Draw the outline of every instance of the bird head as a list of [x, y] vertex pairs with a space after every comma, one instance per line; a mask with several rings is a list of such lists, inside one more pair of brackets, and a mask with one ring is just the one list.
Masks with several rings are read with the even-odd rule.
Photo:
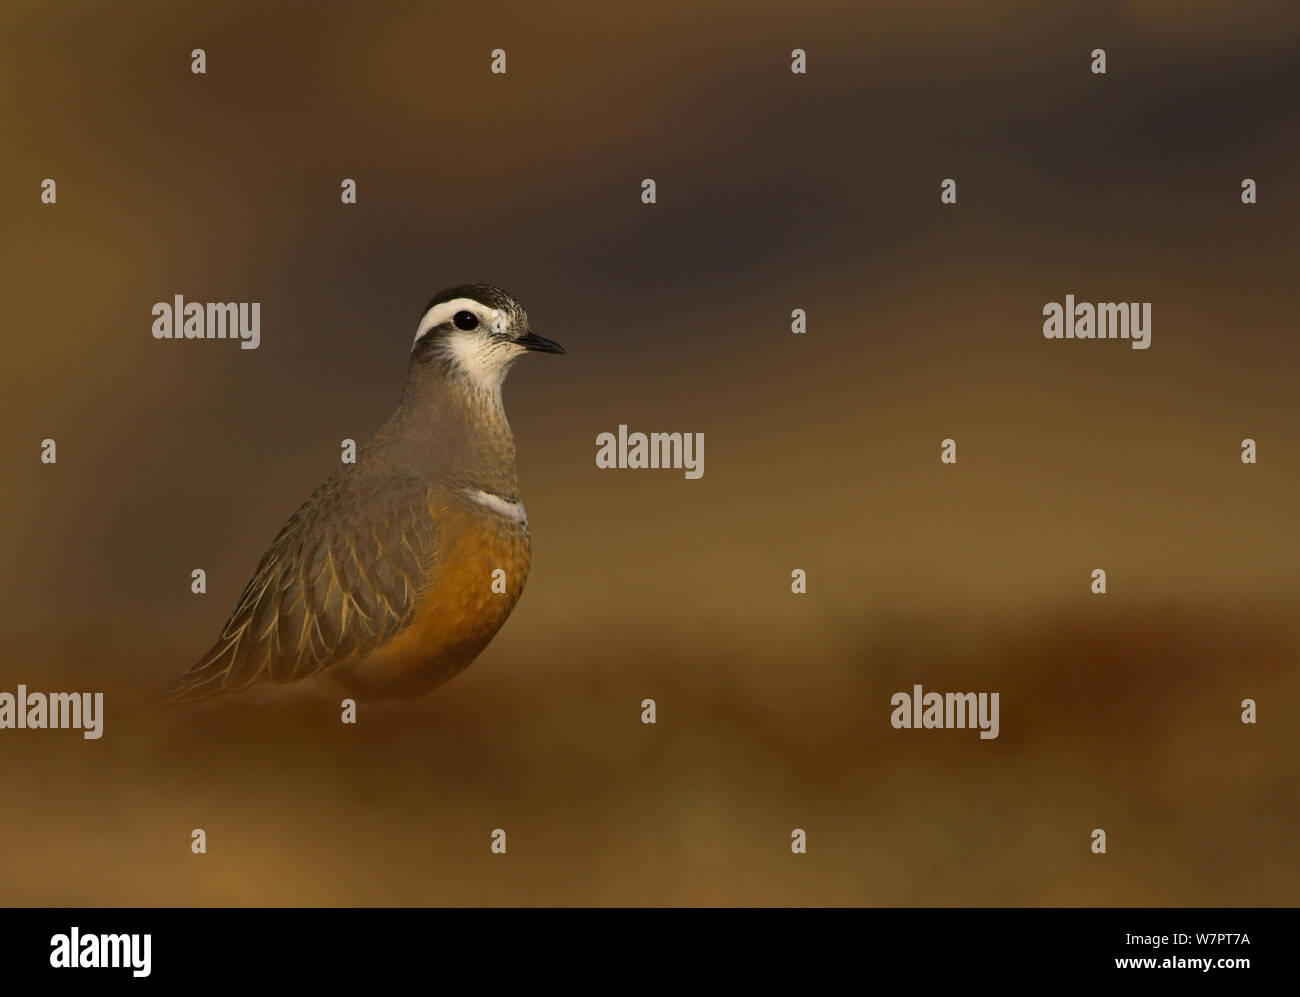
[[565, 350], [557, 343], [533, 333], [522, 305], [510, 294], [491, 284], [459, 285], [440, 292], [428, 304], [422, 314], [411, 349], [412, 363], [435, 364], [448, 375], [477, 391], [498, 392], [513, 362], [528, 352], [564, 354]]

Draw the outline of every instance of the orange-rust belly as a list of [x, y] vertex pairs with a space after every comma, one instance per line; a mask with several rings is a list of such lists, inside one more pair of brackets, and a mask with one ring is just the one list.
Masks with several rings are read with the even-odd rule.
[[327, 672], [356, 694], [376, 698], [403, 698], [423, 695], [456, 675], [471, 663], [502, 626], [518, 600], [526, 580], [530, 564], [531, 544], [527, 526], [477, 508], [452, 504], [432, 510], [440, 528], [435, 562], [425, 577], [410, 625], [391, 641], [362, 661], [343, 664]]

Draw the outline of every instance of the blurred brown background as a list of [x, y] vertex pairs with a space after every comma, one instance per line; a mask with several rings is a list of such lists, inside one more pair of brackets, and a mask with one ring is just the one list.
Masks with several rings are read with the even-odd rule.
[[[1298, 900], [1296, 739], [1300, 458], [1295, 304], [1300, 8], [1292, 3], [978, 3], [665, 3], [631, 14], [606, 4], [120, 5], [6, 3], [0, 13], [0, 128], [5, 189], [0, 519], [0, 688], [108, 690], [106, 734], [0, 731], [0, 902], [11, 904], [1295, 904]], [[147, 724], [129, 705], [206, 651], [270, 537], [336, 463], [341, 438], [366, 438], [396, 405], [410, 336], [427, 297], [463, 280], [502, 284], [570, 355], [522, 361], [505, 389], [535, 543], [533, 575], [512, 619], [470, 671], [419, 704], [364, 711], [357, 728], [338, 724], [336, 697], [301, 689]], [[149, 308], [174, 296], [262, 302], [262, 346], [153, 340]], [[892, 730], [888, 697], [919, 682], [931, 690], [1000, 691], [1002, 736]], [[1041, 308], [1065, 297], [1153, 302], [1152, 347], [1043, 340]], [[643, 431], [704, 432], [706, 473], [597, 471], [594, 438], [622, 423]], [[1238, 722], [1243, 697], [1259, 700], [1259, 726]], [[509, 855], [488, 854], [493, 827], [508, 829]], [[789, 854], [791, 828], [808, 830], [809, 855]], [[1092, 568], [1109, 571], [1109, 595], [1088, 593]], [[658, 699], [659, 725], [639, 724], [642, 698]], [[209, 854], [189, 854], [192, 827], [208, 830]], [[1242, 438], [1259, 441], [1259, 465], [1239, 463]], [[1092, 827], [1108, 830], [1109, 854], [1088, 852]], [[359, 204], [338, 203], [342, 178], [358, 180]], [[808, 310], [808, 336], [789, 334], [793, 307]], [[209, 571], [208, 595], [189, 594], [192, 568]], [[793, 567], [809, 571], [808, 595], [789, 594]], [[42, 178], [57, 179], [58, 205], [38, 203]], [[958, 180], [958, 205], [939, 204], [942, 178]], [[793, 47], [808, 50], [808, 76], [789, 73]], [[489, 74], [491, 49], [507, 49], [508, 75]], [[939, 464], [943, 437], [957, 439], [959, 464]], [[1240, 204], [1242, 178], [1258, 181], [1260, 204]], [[43, 438], [58, 440], [58, 465], [38, 461]], [[193, 47], [207, 50], [207, 76], [189, 73]], [[1088, 72], [1094, 47], [1107, 50], [1108, 75]], [[642, 178], [658, 181], [658, 204], [640, 204]]]

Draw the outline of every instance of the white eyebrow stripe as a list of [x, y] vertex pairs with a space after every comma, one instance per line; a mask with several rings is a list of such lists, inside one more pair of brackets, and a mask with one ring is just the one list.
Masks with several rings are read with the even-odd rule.
[[417, 329], [412, 345], [412, 349], [429, 330], [448, 321], [458, 312], [463, 310], [471, 312], [490, 325], [500, 320], [501, 316], [497, 310], [486, 308], [482, 303], [469, 298], [457, 298], [439, 304], [429, 309], [423, 317]]
[[464, 493], [475, 502], [512, 521], [527, 524], [526, 510], [521, 502], [504, 499], [500, 496], [480, 489], [465, 489]]

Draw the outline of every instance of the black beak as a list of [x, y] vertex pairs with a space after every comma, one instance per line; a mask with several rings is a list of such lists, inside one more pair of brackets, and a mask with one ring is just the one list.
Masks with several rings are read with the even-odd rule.
[[530, 351], [558, 354], [566, 354], [565, 349], [558, 343], [530, 332], [518, 338], [516, 342]]

